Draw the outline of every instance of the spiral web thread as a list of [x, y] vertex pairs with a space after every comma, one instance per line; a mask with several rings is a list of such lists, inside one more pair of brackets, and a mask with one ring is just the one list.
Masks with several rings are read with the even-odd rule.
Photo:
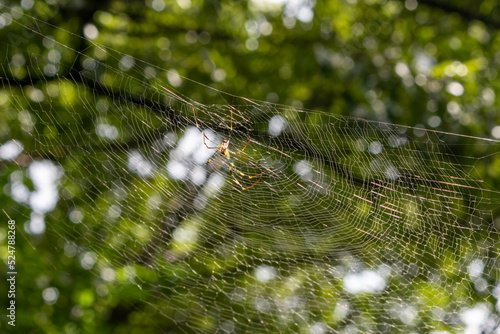
[[[82, 267], [93, 271], [100, 282], [130, 287], [142, 296], [140, 309], [149, 315], [149, 321], [160, 328], [183, 332], [312, 332], [411, 332], [454, 331], [464, 328], [489, 332], [498, 331], [498, 232], [494, 227], [492, 210], [498, 206], [498, 194], [482, 182], [480, 174], [499, 147], [496, 141], [370, 121], [283, 106], [232, 96], [177, 76], [183, 86], [177, 90], [164, 79], [170, 72], [92, 42], [84, 54], [72, 48], [82, 38], [26, 16], [11, 23], [9, 34], [27, 36], [26, 40], [42, 39], [50, 52], [23, 51], [11, 41], [9, 58], [2, 61], [2, 106], [19, 115], [23, 131], [15, 141], [24, 147], [25, 157], [16, 161], [23, 168], [23, 159], [57, 165], [64, 176], [60, 176], [58, 214], [43, 212], [46, 221], [55, 220], [45, 232], [65, 241], [59, 251], [80, 259]], [[257, 186], [244, 191], [232, 180], [225, 156], [217, 157], [208, 165], [204, 165], [215, 152], [206, 148], [196, 122], [210, 140], [208, 146], [216, 146], [229, 137], [231, 121], [234, 127], [229, 148], [236, 168], [249, 176], [266, 170]], [[219, 104], [202, 105], [186, 97], [191, 91], [212, 96]], [[66, 36], [65, 44], [44, 33], [46, 27]], [[478, 157], [462, 156], [461, 151], [471, 144]], [[15, 80], [21, 59], [29, 72]], [[256, 180], [234, 175], [245, 187]], [[485, 317], [479, 324], [471, 321], [471, 314]], [[251, 141], [244, 153], [235, 153]]]

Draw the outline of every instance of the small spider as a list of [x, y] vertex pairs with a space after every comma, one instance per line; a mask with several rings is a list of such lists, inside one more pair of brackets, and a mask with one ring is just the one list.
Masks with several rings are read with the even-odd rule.
[[231, 154], [235, 155], [240, 153], [244, 151], [250, 142], [250, 139], [244, 147], [240, 150], [236, 152], [232, 152], [229, 148], [230, 140], [233, 128], [232, 125], [233, 111], [231, 108], [231, 122], [230, 133], [228, 139], [224, 139], [221, 144], [215, 147], [211, 147], [206, 144], [206, 139], [213, 143], [205, 134], [200, 128], [197, 120], [195, 110], [193, 106], [193, 112], [195, 119], [197, 128], [202, 132], [204, 145], [209, 149], [217, 149], [213, 156], [207, 161], [206, 166], [212, 161], [214, 156], [218, 153], [226, 157], [228, 162], [228, 167], [232, 177], [234, 181], [242, 190], [246, 190], [251, 188], [255, 186], [261, 179], [260, 177], [255, 183], [248, 187], [243, 187], [233, 174], [233, 170], [234, 171], [243, 177], [250, 179], [256, 178], [264, 174], [268, 169], [258, 174], [253, 176], [249, 176], [243, 173], [236, 168], [231, 158]]

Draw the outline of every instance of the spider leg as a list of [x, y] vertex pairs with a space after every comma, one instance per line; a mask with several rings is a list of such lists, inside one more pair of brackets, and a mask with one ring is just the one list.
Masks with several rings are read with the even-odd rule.
[[205, 139], [207, 139], [211, 142], [215, 144], [211, 139], [207, 137], [205, 133], [203, 132], [199, 126], [196, 115], [194, 107], [192, 107], [193, 113], [195, 120], [197, 128], [200, 130], [203, 136], [203, 141], [205, 145], [208, 149], [216, 149], [219, 147], [209, 147], [206, 143]]
[[242, 188], [242, 190], [246, 190], [251, 188], [255, 186], [256, 184], [260, 182], [261, 178], [259, 178], [255, 183], [248, 187], [244, 188]]
[[233, 154], [238, 154], [244, 151], [248, 145], [251, 141], [250, 139], [243, 148], [243, 149], [240, 150], [235, 152], [230, 152]]
[[193, 113], [195, 120], [197, 128], [200, 129], [200, 127], [199, 127], [195, 111], [194, 106], [192, 106]]
[[258, 179], [255, 183], [248, 187], [243, 187], [239, 181], [238, 181], [234, 175], [234, 171], [244, 177], [246, 177], [250, 179], [258, 177], [265, 173], [270, 168], [268, 168], [264, 171], [258, 174], [253, 176], [249, 176], [243, 173], [237, 169], [232, 161], [228, 155], [228, 162], [227, 162], [229, 170], [231, 174], [231, 176], [236, 184], [239, 185], [242, 190], [246, 190], [251, 188], [255, 186], [256, 184], [260, 182], [261, 178]]
[[207, 139], [211, 142], [213, 143], [213, 141], [212, 141], [207, 137], [203, 131], [202, 130], [203, 138], [203, 142], [208, 149], [218, 149], [218, 147], [209, 147], [206, 143], [205, 139]]
[[244, 187], [240, 184], [240, 183], [235, 177], [233, 172], [229, 166], [230, 173], [231, 171], [231, 176], [236, 184], [243, 190]]
[[230, 157], [230, 153], [237, 154], [243, 152], [249, 144], [250, 139], [242, 149], [236, 152], [230, 152], [228, 148], [230, 138], [232, 134], [233, 128], [233, 107], [230, 108], [231, 115], [230, 126], [230, 132], [227, 140], [224, 141], [223, 144], [213, 147], [208, 146], [206, 142], [207, 138], [211, 143], [218, 145], [211, 140], [211, 139], [207, 137], [205, 133], [200, 129], [196, 115], [194, 107], [192, 107], [193, 113], [198, 130], [200, 130], [203, 136], [203, 142], [205, 146], [209, 149], [217, 149], [218, 151], [214, 153], [210, 159], [204, 164], [207, 165], [211, 162], [218, 153], [225, 155], [227, 158], [227, 162], [230, 173], [233, 180], [242, 190], [246, 190], [253, 187], [260, 182], [261, 178], [257, 178], [259, 179], [249, 187], [245, 187], [235, 178], [234, 172], [235, 172], [242, 176], [251, 179], [256, 178], [262, 175], [270, 169], [268, 168], [257, 175], [249, 176], [243, 173], [236, 168]]
[[[231, 169], [231, 168], [239, 174], [244, 177], [246, 177], [250, 179], [252, 179], [260, 176], [269, 170], [269, 168], [268, 168], [262, 172], [256, 175], [250, 176], [245, 174], [237, 169], [231, 159], [229, 155], [228, 154], [228, 159], [230, 167], [230, 171]], [[250, 142], [250, 140], [249, 140], [243, 149], [237, 152], [229, 152], [234, 155], [235, 154], [241, 153], [247, 147]]]
[[252, 179], [260, 176], [267, 172], [270, 169], [268, 168], [262, 172], [256, 175], [250, 176], [245, 174], [240, 171], [235, 167], [233, 162], [231, 160], [230, 163], [230, 171], [231, 169], [235, 171], [240, 175], [247, 178]]
[[212, 156], [205, 164], [206, 165], [208, 165], [214, 158], [217, 154], [219, 152], [215, 152]]
[[233, 113], [233, 109], [232, 108], [230, 109], [231, 113], [231, 124], [230, 129], [232, 134], [233, 126], [232, 128]]
[[260, 182], [261, 178], [258, 179], [255, 183], [248, 187], [243, 187], [239, 181], [238, 181], [234, 175], [233, 171], [230, 166], [229, 170], [230, 168], [231, 175], [234, 181], [241, 189], [241, 190], [245, 190], [249, 189], [253, 187], [258, 183]]
[[228, 137], [229, 141], [230, 140], [233, 130], [233, 107], [230, 107], [231, 114], [230, 133]]

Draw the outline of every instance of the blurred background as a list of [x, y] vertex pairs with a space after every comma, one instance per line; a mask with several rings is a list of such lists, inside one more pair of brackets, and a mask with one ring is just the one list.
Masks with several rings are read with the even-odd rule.
[[[493, 0], [467, 2], [456, 0], [347, 0], [331, 1], [287, 0], [219, 1], [215, 0], [65, 1], [0, 1], [0, 207], [17, 223], [18, 309], [15, 332], [24, 333], [329, 333], [338, 332], [499, 333], [499, 229], [500, 147], [499, 79], [500, 47], [500, 4]], [[222, 160], [213, 167], [203, 165], [214, 151], [206, 149], [198, 125], [216, 145], [232, 134], [232, 152], [252, 141], [236, 164], [245, 174], [254, 175], [270, 168], [256, 187], [243, 191], [232, 180]], [[387, 166], [382, 177], [389, 186], [379, 191], [400, 213], [415, 210], [414, 218], [390, 217], [348, 199], [367, 197], [379, 175], [372, 163], [385, 141], [406, 138], [379, 157]], [[336, 184], [326, 192], [298, 189], [295, 184], [304, 180]], [[7, 215], [0, 226], [0, 255], [7, 264]], [[389, 168], [407, 171], [405, 185], [395, 182]], [[405, 196], [411, 193], [426, 203], [412, 209]], [[8, 305], [6, 292], [1, 291], [0, 305]], [[1, 331], [11, 330], [2, 316]], [[254, 183], [238, 177], [245, 187]]]

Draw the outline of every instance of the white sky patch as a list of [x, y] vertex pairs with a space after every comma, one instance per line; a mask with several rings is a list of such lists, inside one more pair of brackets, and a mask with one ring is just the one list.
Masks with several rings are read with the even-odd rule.
[[48, 160], [33, 162], [28, 169], [28, 174], [32, 181], [35, 190], [30, 193], [27, 187], [23, 184], [21, 179], [12, 183], [12, 189], [13, 197], [23, 197], [22, 199], [29, 203], [32, 210], [29, 221], [27, 225], [27, 232], [35, 234], [42, 234], [45, 230], [45, 213], [52, 211], [55, 207], [59, 198], [58, 187], [59, 181], [63, 174], [62, 169]]
[[162, 0], [153, 0], [151, 3], [151, 8], [158, 12], [163, 11], [165, 8], [165, 2]]
[[23, 9], [17, 6], [16, 6], [12, 8], [11, 7], [10, 13], [14, 19], [20, 19], [23, 15]]
[[[455, 73], [460, 76], [463, 77], [467, 75], [469, 71], [467, 66], [466, 65], [459, 62], [454, 62], [453, 70], [454, 72]], [[455, 64], [456, 63], [458, 64]]]
[[13, 20], [11, 15], [8, 13], [2, 13], [4, 14], [0, 15], [0, 28], [2, 28], [11, 24]]
[[284, 4], [288, 2], [287, 0], [251, 0], [250, 2], [253, 7], [257, 9], [262, 11], [266, 11], [280, 9], [282, 8]]
[[254, 51], [258, 49], [259, 43], [257, 39], [255, 38], [250, 38], [246, 40], [245, 44], [246, 48], [250, 51]]
[[[201, 131], [196, 127], [190, 127], [180, 139], [176, 148], [171, 151], [169, 160], [166, 167], [170, 177], [177, 180], [182, 180], [190, 177], [192, 182], [198, 185], [204, 184], [206, 177], [206, 170], [198, 165], [204, 164], [213, 156], [217, 149], [208, 149], [207, 146], [212, 147], [217, 147], [220, 140], [210, 129], [205, 130], [205, 135], [210, 139], [205, 139], [205, 146]], [[174, 146], [177, 138], [169, 138], [168, 141], [170, 145]], [[189, 163], [192, 159], [198, 166]]]
[[80, 264], [82, 268], [86, 270], [90, 270], [93, 267], [97, 260], [97, 256], [96, 253], [92, 252], [85, 252], [80, 258]]
[[304, 160], [301, 160], [294, 164], [293, 168], [294, 172], [300, 176], [302, 180], [310, 180], [311, 176], [312, 166], [308, 161]]
[[167, 171], [170, 177], [176, 180], [181, 180], [185, 179], [188, 174], [188, 167], [181, 162], [177, 160], [172, 160], [167, 163]]
[[164, 144], [168, 146], [168, 147], [172, 147], [176, 144], [177, 140], [177, 134], [176, 136], [175, 132], [169, 132], [164, 135], [163, 140]]
[[25, 132], [31, 132], [33, 129], [34, 125], [36, 121], [34, 117], [29, 112], [25, 110], [22, 110], [18, 112], [18, 119], [21, 124], [21, 129]]
[[[172, 154], [173, 156], [181, 158], [188, 156], [194, 152], [199, 146], [200, 142], [203, 144], [203, 136], [201, 132], [195, 127], [190, 127], [185, 133], [183, 137], [179, 141], [178, 147]], [[211, 142], [205, 138], [208, 146], [211, 146]], [[208, 132], [206, 132], [207, 138], [211, 138]]]
[[[21, 203], [28, 203], [30, 194], [30, 191], [28, 187], [22, 182], [22, 174], [20, 171], [16, 171], [11, 174], [11, 180], [10, 195], [16, 202]], [[21, 177], [17, 177], [19, 174]]]
[[496, 125], [498, 126], [493, 127], [491, 131], [492, 136], [497, 139], [500, 139], [500, 126]]
[[255, 276], [257, 280], [264, 283], [269, 281], [275, 278], [277, 274], [277, 272], [275, 268], [265, 265], [261, 265], [256, 268], [255, 272]]
[[225, 178], [222, 175], [218, 174], [212, 174], [209, 178], [207, 182], [205, 190], [205, 195], [210, 198], [213, 194], [221, 189], [225, 182]]
[[235, 327], [234, 322], [230, 321], [231, 320], [225, 320], [221, 325], [222, 333], [234, 333], [234, 331]]
[[311, 334], [322, 334], [327, 333], [327, 326], [322, 322], [316, 322], [310, 327], [309, 332]]
[[434, 128], [439, 127], [437, 126], [441, 125], [442, 121], [440, 117], [436, 115], [432, 115], [434, 116], [429, 117], [428, 122], [429, 126], [433, 127]]
[[380, 292], [384, 290], [386, 286], [386, 282], [384, 278], [377, 272], [373, 270], [365, 270], [358, 273], [351, 273], [347, 274], [344, 278], [344, 288], [349, 292], [354, 294], [366, 292], [367, 293], [371, 293]]
[[52, 64], [48, 64], [44, 67], [44, 71], [45, 75], [50, 76], [54, 76], [57, 72], [59, 68], [60, 67]]
[[280, 135], [285, 128], [286, 128], [287, 124], [286, 120], [280, 115], [276, 115], [271, 118], [269, 122], [268, 131], [271, 136], [276, 137]]
[[401, 321], [405, 324], [409, 325], [413, 324], [414, 321], [418, 315], [418, 310], [415, 308], [411, 306], [405, 306], [399, 313], [399, 317]]
[[22, 8], [28, 10], [32, 8], [34, 4], [34, 0], [21, 0], [21, 4], [20, 2]]
[[49, 51], [47, 55], [49, 61], [55, 64], [59, 63], [61, 59], [61, 53], [57, 50], [53, 49]]
[[138, 151], [134, 150], [130, 152], [129, 151], [128, 160], [128, 168], [132, 171], [143, 177], [147, 177], [152, 175], [153, 167], [150, 162], [147, 161]]
[[42, 296], [46, 304], [51, 305], [55, 304], [56, 303], [59, 296], [59, 292], [57, 288], [53, 287], [49, 287], [49, 288], [44, 289], [42, 293]]
[[26, 92], [27, 92], [27, 96], [34, 102], [41, 102], [44, 100], [44, 96], [43, 92], [39, 89], [33, 87], [29, 87]]
[[197, 209], [201, 211], [202, 210], [207, 206], [208, 202], [207, 198], [202, 194], [198, 194], [193, 201], [193, 206], [197, 208]]
[[191, 180], [194, 184], [198, 185], [202, 185], [205, 182], [206, 178], [206, 170], [200, 166], [197, 166], [193, 168], [191, 172]]
[[425, 126], [422, 124], [417, 124], [413, 129], [414, 134], [418, 137], [422, 137], [427, 133], [426, 130]]
[[107, 213], [108, 217], [112, 219], [116, 219], [120, 217], [122, 211], [120, 206], [116, 204], [112, 204], [108, 209]]
[[485, 105], [490, 106], [494, 104], [495, 100], [495, 93], [493, 89], [489, 88], [485, 88], [482, 92], [482, 97], [484, 101]]
[[341, 300], [336, 304], [334, 311], [334, 315], [336, 319], [341, 320], [342, 320], [349, 314], [350, 310], [350, 305], [348, 302]]
[[[177, 148], [171, 152], [170, 157], [173, 160], [182, 160], [192, 155], [195, 161], [201, 164], [206, 162], [209, 158], [216, 150], [208, 150], [203, 143], [203, 136], [201, 132], [195, 127], [190, 127], [185, 133], [183, 137], [179, 140]], [[211, 131], [208, 130], [204, 133], [213, 141], [215, 137]], [[206, 144], [210, 147], [218, 146], [209, 140], [205, 139]], [[203, 157], [199, 157], [201, 153]], [[209, 151], [204, 153], [203, 151]]]
[[462, 96], [465, 90], [463, 85], [457, 82], [450, 82], [446, 87], [447, 92], [455, 96]]
[[77, 208], [75, 208], [69, 212], [68, 216], [71, 222], [72, 222], [75, 224], [81, 223], [84, 217], [83, 213]]
[[482, 292], [486, 291], [486, 290], [488, 287], [488, 283], [485, 279], [481, 277], [474, 280], [474, 286], [477, 291]]
[[112, 268], [106, 267], [107, 268], [103, 268], [100, 273], [101, 278], [109, 282], [114, 281], [116, 277], [116, 273], [115, 272]]
[[264, 298], [261, 297], [257, 297], [255, 301], [255, 309], [259, 311], [259, 312], [266, 313], [268, 312], [271, 306], [268, 300]]
[[316, 1], [304, 0], [285, 0], [285, 7], [284, 12], [285, 16], [289, 17], [293, 17], [304, 23], [311, 22], [314, 16], [314, 13], [313, 9]]
[[83, 29], [84, 36], [89, 39], [93, 40], [97, 38], [99, 34], [99, 32], [96, 26], [90, 23], [88, 24], [86, 24]]
[[173, 87], [179, 87], [182, 83], [182, 79], [181, 77], [176, 70], [170, 70], [166, 73], [167, 79], [169, 82]]
[[184, 9], [189, 9], [191, 6], [192, 5], [191, 0], [176, 0], [179, 6]]
[[245, 23], [245, 28], [247, 32], [249, 37], [253, 38], [257, 38], [260, 36], [260, 32], [258, 26], [258, 22], [255, 20], [247, 20]]
[[148, 79], [152, 79], [156, 77], [157, 73], [155, 68], [150, 66], [146, 66], [144, 69], [144, 76]]
[[12, 160], [16, 158], [23, 150], [23, 145], [18, 141], [12, 140], [10, 140], [0, 146], [0, 159], [7, 160]]
[[385, 279], [389, 279], [391, 275], [392, 271], [392, 268], [387, 264], [383, 263], [377, 268], [377, 272]]
[[64, 252], [66, 256], [71, 257], [75, 256], [77, 253], [78, 249], [74, 243], [70, 242], [66, 242], [64, 246]]
[[251, 2], [257, 6], [262, 6], [262, 9], [269, 9], [270, 7], [277, 6], [281, 7], [282, 6], [289, 1], [287, 0], [252, 0], [249, 2]]
[[393, 147], [399, 147], [405, 145], [408, 141], [409, 140], [405, 137], [403, 137], [395, 135], [391, 135], [388, 140], [390, 146]]
[[402, 62], [398, 62], [395, 66], [395, 70], [396, 74], [402, 78], [412, 75], [411, 74], [410, 70], [407, 64]]
[[212, 71], [211, 76], [214, 81], [219, 82], [223, 81], [226, 77], [226, 73], [225, 70], [221, 69], [222, 68], [217, 68]]
[[476, 278], [482, 275], [482, 273], [484, 269], [484, 265], [483, 261], [479, 259], [475, 259], [469, 264], [468, 268], [468, 272], [471, 277]]
[[46, 213], [54, 209], [58, 200], [58, 191], [57, 187], [60, 179], [63, 175], [62, 169], [48, 160], [41, 161], [36, 161], [31, 164], [28, 170], [28, 174], [32, 181], [35, 189], [31, 194], [29, 202], [33, 210], [39, 213]]
[[434, 65], [436, 62], [434, 58], [432, 57], [427, 53], [422, 52], [418, 52], [415, 57], [414, 60], [415, 67], [418, 72], [425, 74], [429, 73], [431, 69]]
[[369, 150], [372, 154], [376, 155], [381, 153], [383, 148], [382, 144], [378, 141], [374, 141], [369, 144]]
[[449, 101], [447, 105], [447, 110], [449, 114], [455, 118], [458, 118], [462, 112], [462, 110], [459, 104], [455, 101]]
[[198, 232], [196, 226], [192, 225], [189, 225], [185, 226], [181, 226], [177, 227], [173, 233], [173, 238], [178, 242], [184, 244], [188, 243], [189, 244], [195, 244], [198, 239]]
[[291, 295], [286, 297], [283, 301], [283, 308], [287, 310], [303, 310], [305, 303], [299, 296], [295, 295]]
[[26, 63], [25, 58], [22, 54], [16, 54], [12, 56], [11, 61], [12, 65], [17, 66], [22, 66]]
[[493, 289], [492, 294], [497, 300], [500, 300], [500, 283], [497, 283], [496, 287]]
[[398, 169], [391, 164], [391, 165], [387, 167], [385, 173], [387, 178], [391, 180], [397, 180], [399, 176], [399, 172]]
[[296, 16], [298, 20], [302, 21], [303, 22], [311, 22], [314, 16], [314, 11], [313, 13], [312, 7], [305, 6], [301, 6], [297, 12]]
[[97, 63], [95, 59], [91, 58], [85, 58], [82, 63], [82, 66], [86, 69], [91, 70], [95, 70], [96, 66], [97, 68]]
[[120, 59], [120, 60], [118, 65], [121, 71], [127, 71], [131, 69], [135, 64], [135, 60], [132, 56], [126, 55]]
[[117, 139], [117, 138], [119, 134], [118, 129], [114, 126], [104, 122], [99, 124], [96, 127], [96, 133], [99, 137], [108, 139], [113, 140]]
[[273, 30], [273, 28], [271, 24], [269, 22], [265, 21], [261, 23], [259, 27], [259, 30], [262, 35], [267, 36], [271, 34]]
[[30, 220], [28, 225], [29, 227], [29, 232], [35, 234], [40, 234], [44, 233], [46, 225], [45, 226], [44, 215], [36, 212], [32, 211], [30, 215]]
[[464, 333], [469, 334], [479, 334], [484, 332], [482, 330], [489, 317], [490, 312], [488, 308], [485, 304], [481, 303], [476, 305], [472, 308], [466, 308], [461, 311], [460, 318], [461, 320], [466, 326]]
[[[204, 132], [210, 140], [205, 139], [206, 147], [203, 142], [203, 137], [199, 131], [200, 136], [198, 142], [198, 146], [196, 151], [192, 155], [192, 157], [196, 163], [200, 164], [204, 164], [214, 155], [218, 148], [210, 149], [206, 148], [208, 147], [217, 147], [221, 141], [219, 137], [214, 133], [210, 130], [204, 130]], [[230, 150], [232, 144], [230, 142]]]

